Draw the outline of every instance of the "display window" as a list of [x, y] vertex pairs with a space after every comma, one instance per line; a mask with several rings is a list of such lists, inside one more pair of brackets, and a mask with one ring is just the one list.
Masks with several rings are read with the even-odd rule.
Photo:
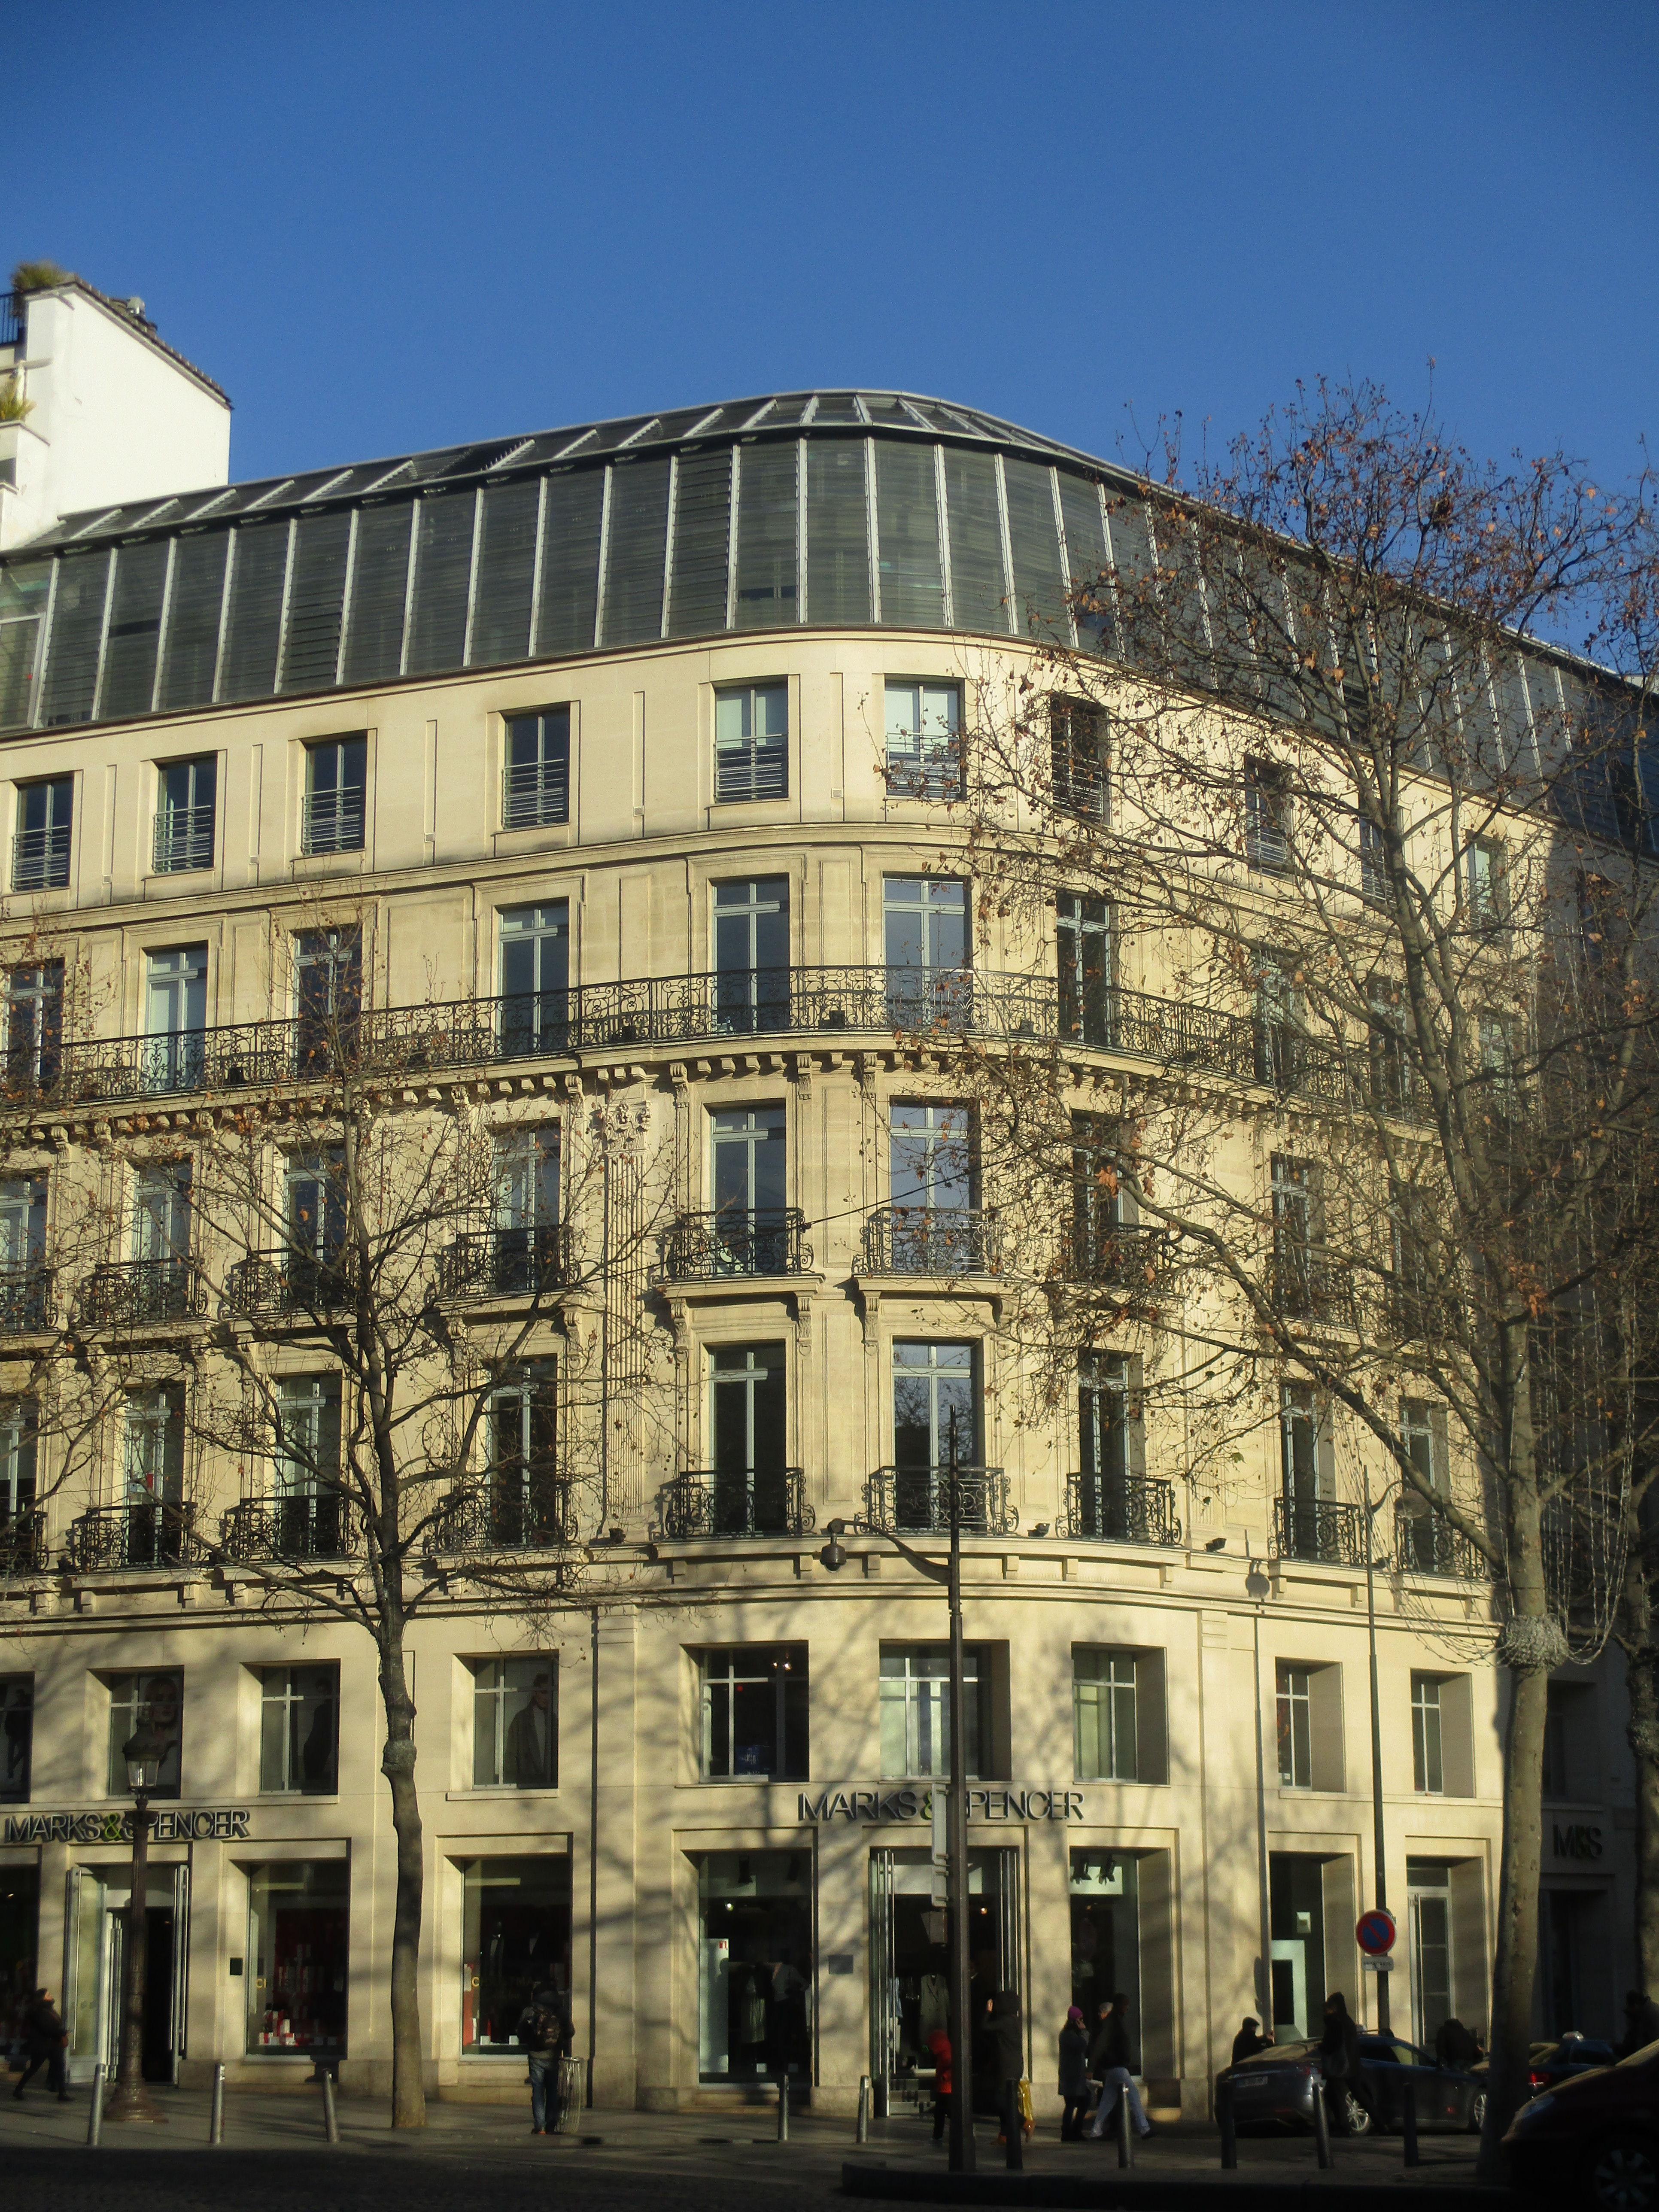
[[1079, 2008], [1092, 2034], [1099, 2007], [1120, 1991], [1129, 1996], [1131, 2020], [1139, 2019], [1139, 1916], [1138, 1863], [1134, 1856], [1098, 1848], [1073, 1849], [1070, 1855], [1070, 1894], [1073, 2002]]
[[538, 1656], [484, 1659], [469, 1662], [473, 1685], [473, 1787], [479, 1788], [554, 1789], [557, 1784], [557, 1660]]
[[130, 1796], [127, 1744], [158, 1761], [157, 1778], [149, 1790], [151, 1800], [178, 1800], [180, 1791], [182, 1751], [183, 1693], [180, 1675], [165, 1669], [139, 1674], [124, 1674], [109, 1677], [108, 1786], [110, 1796]]
[[811, 1858], [805, 1850], [696, 1855], [699, 1889], [699, 2075], [702, 2081], [741, 2081], [810, 2075], [812, 2022]]
[[286, 1666], [261, 1668], [261, 1723], [259, 1787], [262, 1794], [332, 1795], [337, 1789], [338, 1666], [330, 1663], [302, 1667]]
[[[935, 1899], [933, 1860], [928, 1850], [878, 1850], [870, 1855], [872, 2061], [874, 2075], [905, 2094], [915, 2091], [916, 2069], [932, 2066], [928, 2038], [948, 2023], [949, 1914]], [[999, 1989], [1021, 1987], [1018, 1852], [993, 1848], [969, 1851], [968, 1920], [970, 1972], [971, 2063], [975, 2110], [996, 2112], [1000, 2093], [996, 2045], [984, 2024], [988, 2002]]]
[[520, 2018], [538, 1989], [551, 1989], [558, 2012], [570, 2019], [572, 1878], [569, 1857], [546, 1854], [538, 1856], [477, 1859], [463, 1864], [463, 1944], [461, 2039], [463, 2051], [488, 2054], [518, 2049]]
[[250, 1923], [248, 1947], [248, 2049], [251, 2053], [318, 2053], [338, 2057], [345, 2052], [349, 1954], [349, 1868], [345, 1859], [287, 1862], [249, 1869]]

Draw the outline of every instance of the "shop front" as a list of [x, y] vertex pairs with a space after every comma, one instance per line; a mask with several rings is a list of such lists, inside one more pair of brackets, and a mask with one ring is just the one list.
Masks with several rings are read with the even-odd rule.
[[571, 2018], [572, 1862], [567, 1854], [518, 1856], [481, 1856], [458, 1862], [462, 1884], [461, 2050], [477, 2056], [501, 2055], [520, 2047], [519, 2021], [538, 1990], [552, 1989], [561, 2014]]
[[[131, 1891], [130, 1862], [71, 1865], [69, 1873], [63, 2003], [70, 2038], [69, 2066], [71, 2079], [87, 2079], [100, 2063], [112, 2072], [118, 2061], [123, 1966]], [[173, 2081], [185, 2046], [190, 1881], [188, 1864], [150, 1862], [143, 1903], [146, 1979], [142, 2048], [143, 2072], [147, 2081]]]
[[347, 2054], [350, 1869], [347, 1858], [283, 1860], [247, 1866], [246, 2051], [253, 2057], [304, 2057], [336, 2063]]
[[[872, 2075], [894, 2099], [915, 2096], [917, 2070], [933, 2067], [927, 2039], [949, 2023], [949, 1914], [934, 1901], [935, 1875], [931, 1850], [877, 1847], [869, 1857]], [[969, 1869], [969, 1948], [972, 1976], [969, 2008], [977, 2027], [990, 1997], [1001, 1989], [1021, 1989], [1020, 1853], [1018, 1848], [970, 1849]], [[997, 2100], [994, 2054], [988, 2035], [981, 2030], [975, 2036], [972, 2056], [975, 2106], [995, 2111]]]
[[697, 1877], [698, 2080], [702, 2084], [752, 2083], [811, 2079], [814, 2032], [813, 1856], [810, 1849], [788, 1850], [714, 1851], [692, 1854]]

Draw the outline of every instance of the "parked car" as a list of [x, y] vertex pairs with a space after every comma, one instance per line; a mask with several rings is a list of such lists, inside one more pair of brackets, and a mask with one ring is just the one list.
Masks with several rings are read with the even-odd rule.
[[1528, 2064], [1528, 2084], [1534, 2095], [1586, 2071], [1608, 2067], [1617, 2063], [1618, 2053], [1609, 2042], [1588, 2038], [1574, 2031], [1554, 2041], [1532, 2045]]
[[[1425, 2131], [1479, 2131], [1486, 2113], [1486, 2084], [1480, 2074], [1439, 2067], [1431, 2054], [1400, 2039], [1361, 2033], [1360, 2044], [1363, 2076], [1370, 2109], [1344, 2085], [1338, 2125], [1354, 2136], [1367, 2134], [1375, 2127], [1397, 2130], [1404, 2126], [1405, 2085], [1409, 2081], [1414, 2089], [1418, 2127]], [[1317, 2045], [1305, 2042], [1278, 2045], [1224, 2071], [1219, 2079], [1232, 2082], [1235, 2124], [1243, 2130], [1313, 2128], [1314, 2100], [1322, 2079]]]
[[1535, 2097], [1518, 2112], [1504, 2138], [1510, 2154], [1511, 2178], [1516, 2188], [1550, 2194], [1557, 2202], [1595, 2207], [1595, 2212], [1659, 2212], [1659, 2042], [1611, 2066], [1576, 2072]]

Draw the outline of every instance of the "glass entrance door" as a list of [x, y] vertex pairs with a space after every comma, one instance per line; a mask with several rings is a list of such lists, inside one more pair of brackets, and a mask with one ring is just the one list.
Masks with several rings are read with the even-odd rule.
[[[89, 2079], [94, 2065], [102, 2063], [112, 2077], [119, 2062], [120, 2002], [129, 1885], [125, 1869], [72, 1868], [64, 1977], [64, 2019], [70, 2033], [69, 2069], [72, 2079]], [[147, 1975], [142, 2052], [143, 2078], [149, 2081], [173, 2081], [185, 2047], [190, 1869], [183, 1864], [150, 1867], [146, 1893], [145, 1930]]]
[[[887, 2085], [890, 2098], [915, 2099], [919, 2094], [917, 2069], [934, 2067], [929, 2039], [936, 2030], [948, 2033], [948, 1914], [933, 1903], [933, 1856], [928, 1850], [877, 1850], [871, 1854], [872, 2078]], [[1018, 1850], [994, 1849], [970, 1851], [969, 1875], [969, 1949], [972, 1975], [968, 2008], [971, 2021], [982, 2021], [988, 1999], [1000, 1989], [1022, 1987]], [[975, 2034], [971, 2056], [975, 2110], [997, 2110], [996, 2061], [994, 2049], [981, 2027]]]

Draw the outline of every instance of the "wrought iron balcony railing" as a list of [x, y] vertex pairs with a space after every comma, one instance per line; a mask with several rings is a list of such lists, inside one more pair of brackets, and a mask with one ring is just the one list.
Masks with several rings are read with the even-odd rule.
[[64, 1553], [71, 1568], [79, 1572], [118, 1570], [143, 1570], [198, 1564], [203, 1553], [196, 1532], [197, 1507], [191, 1501], [145, 1499], [92, 1509], [77, 1517], [68, 1530]]
[[678, 1474], [658, 1494], [659, 1532], [666, 1538], [790, 1536], [807, 1534], [814, 1528], [814, 1511], [806, 1502], [801, 1469], [782, 1467], [757, 1469], [694, 1469]]
[[1168, 1239], [1162, 1231], [1107, 1224], [1079, 1223], [1074, 1229], [1071, 1248], [1071, 1271], [1073, 1281], [1143, 1291], [1153, 1286], [1168, 1257]]
[[548, 1469], [535, 1468], [485, 1478], [453, 1491], [435, 1512], [428, 1547], [435, 1554], [564, 1548], [580, 1540], [579, 1516], [572, 1486]]
[[290, 1251], [252, 1254], [227, 1271], [224, 1305], [231, 1314], [246, 1317], [331, 1316], [355, 1302], [355, 1271], [343, 1255], [329, 1259]]
[[726, 1209], [680, 1216], [662, 1241], [661, 1280], [671, 1282], [796, 1274], [812, 1264], [811, 1250], [803, 1243], [804, 1217], [796, 1208], [746, 1210]]
[[14, 347], [22, 343], [26, 328], [27, 294], [9, 289], [0, 294], [0, 347]]
[[46, 1513], [39, 1509], [24, 1508], [0, 1518], [0, 1579], [46, 1571], [49, 1565]]
[[13, 1335], [40, 1330], [49, 1326], [54, 1311], [52, 1269], [40, 1263], [0, 1269], [0, 1334]]
[[211, 804], [161, 810], [155, 817], [152, 856], [153, 872], [159, 874], [206, 869], [213, 864], [216, 807]]
[[447, 1297], [542, 1297], [568, 1285], [574, 1280], [571, 1233], [568, 1224], [549, 1223], [520, 1227], [463, 1232], [441, 1257], [440, 1279], [442, 1295]]
[[1352, 1269], [1328, 1261], [1322, 1254], [1293, 1249], [1276, 1255], [1270, 1270], [1269, 1295], [1275, 1310], [1285, 1318], [1304, 1321], [1324, 1327], [1352, 1328], [1357, 1315]]
[[356, 1513], [348, 1500], [339, 1493], [327, 1490], [242, 1502], [222, 1516], [219, 1549], [231, 1563], [341, 1559], [354, 1556], [359, 1549]]
[[563, 823], [568, 820], [568, 769], [563, 762], [508, 764], [503, 771], [501, 827], [505, 831]]
[[999, 1266], [999, 1238], [995, 1212], [969, 1208], [889, 1206], [877, 1209], [866, 1221], [860, 1271], [873, 1275], [947, 1276], [994, 1274]]
[[1178, 1547], [1182, 1540], [1182, 1524], [1174, 1511], [1174, 1486], [1167, 1480], [1084, 1471], [1067, 1474], [1064, 1532], [1070, 1539]]
[[130, 1326], [180, 1322], [202, 1316], [207, 1310], [206, 1289], [197, 1265], [186, 1257], [170, 1257], [99, 1263], [81, 1289], [79, 1302], [81, 1316], [87, 1324]]
[[1401, 1499], [1396, 1503], [1395, 1563], [1398, 1571], [1487, 1583], [1492, 1578], [1492, 1565], [1479, 1548], [1425, 1503]]
[[15, 893], [67, 886], [70, 878], [71, 828], [67, 823], [16, 833], [13, 840], [11, 887]]
[[[951, 1526], [952, 1471], [947, 1467], [889, 1467], [876, 1469], [866, 1480], [861, 1526], [872, 1530], [893, 1529], [900, 1533], [948, 1534]], [[1018, 1514], [1009, 1502], [1009, 1485], [1002, 1469], [959, 1464], [953, 1474], [957, 1516], [963, 1532], [971, 1534], [1010, 1534], [1018, 1530]]]
[[1308, 1500], [1282, 1497], [1273, 1502], [1273, 1543], [1275, 1556], [1322, 1564], [1363, 1567], [1365, 1554], [1364, 1518], [1359, 1506], [1328, 1500]]
[[338, 789], [307, 793], [302, 800], [301, 849], [306, 855], [342, 854], [362, 849], [364, 844], [365, 793], [362, 785], [346, 785]]

